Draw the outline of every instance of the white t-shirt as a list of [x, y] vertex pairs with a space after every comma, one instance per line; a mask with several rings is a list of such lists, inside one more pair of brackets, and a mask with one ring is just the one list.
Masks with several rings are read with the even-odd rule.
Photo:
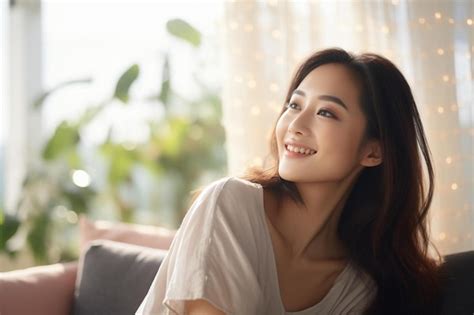
[[361, 314], [365, 306], [372, 298], [376, 290], [374, 283], [370, 277], [364, 273], [357, 273], [352, 262], [339, 274], [327, 295], [318, 303], [307, 309], [296, 312], [286, 312], [280, 294], [276, 264], [270, 233], [266, 222], [263, 197], [263, 187], [259, 184], [235, 177], [226, 177], [215, 181], [204, 188], [187, 213], [147, 294], [136, 313], [138, 315], [147, 314], [184, 314], [184, 300], [204, 299], [227, 314], [248, 315], [257, 314], [285, 315], [342, 314]]

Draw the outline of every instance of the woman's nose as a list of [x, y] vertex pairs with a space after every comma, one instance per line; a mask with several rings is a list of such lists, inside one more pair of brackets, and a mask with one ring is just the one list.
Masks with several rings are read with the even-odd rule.
[[288, 127], [288, 131], [296, 134], [305, 135], [309, 133], [309, 117], [308, 113], [301, 112], [300, 114], [291, 121]]

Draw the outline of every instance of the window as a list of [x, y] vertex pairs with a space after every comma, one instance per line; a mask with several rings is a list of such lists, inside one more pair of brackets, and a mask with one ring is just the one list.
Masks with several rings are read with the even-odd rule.
[[5, 141], [8, 131], [6, 127], [8, 114], [7, 97], [6, 79], [7, 75], [7, 47], [8, 43], [7, 39], [8, 21], [8, 2], [3, 0], [0, 4], [0, 70], [0, 134], [0, 211], [4, 210], [5, 198]]
[[[196, 98], [201, 90], [193, 78], [193, 67], [207, 61], [215, 63], [208, 66], [206, 73], [199, 73], [200, 80], [217, 89], [220, 85], [220, 75], [217, 22], [221, 11], [220, 1], [201, 2], [151, 1], [53, 1], [38, 1], [38, 14], [41, 24], [39, 37], [41, 46], [39, 52], [40, 64], [39, 79], [27, 79], [48, 91], [66, 82], [87, 78], [93, 79], [90, 83], [68, 85], [51, 94], [37, 111], [28, 108], [27, 116], [39, 115], [40, 127], [35, 131], [24, 131], [27, 145], [37, 145], [37, 141], [31, 141], [33, 136], [38, 137], [43, 145], [62, 121], [75, 119], [88, 108], [97, 105], [113, 95], [116, 83], [122, 73], [133, 64], [140, 65], [140, 75], [130, 91], [132, 103], [124, 105], [117, 101], [91, 123], [80, 135], [84, 145], [81, 152], [99, 178], [105, 178], [105, 169], [90, 152], [89, 147], [102, 143], [111, 130], [112, 140], [123, 143], [146, 141], [149, 131], [143, 121], [152, 117], [158, 119], [163, 115], [163, 108], [145, 98], [159, 93], [165, 52], [169, 54], [172, 88], [188, 99]], [[166, 30], [166, 21], [175, 18], [183, 19], [201, 32], [203, 45], [198, 49], [169, 35]], [[140, 201], [137, 211], [143, 215], [154, 206], [156, 190], [146, 178], [140, 178], [134, 193], [146, 194], [132, 197]], [[172, 213], [166, 221], [169, 226], [181, 221]], [[30, 8], [29, 3], [15, 2], [15, 9]], [[8, 4], [2, 3], [2, 14], [8, 12]], [[27, 67], [21, 60], [12, 67]], [[30, 62], [32, 56], [25, 56], [24, 63]], [[25, 125], [30, 117], [21, 117]], [[22, 81], [17, 77], [8, 80], [18, 82]], [[174, 210], [172, 204], [165, 212]], [[32, 32], [30, 28], [24, 27], [25, 32]], [[17, 180], [18, 191], [22, 180]], [[185, 110], [177, 106], [174, 111]], [[19, 149], [8, 147], [11, 152]], [[7, 115], [2, 110], [2, 119]], [[2, 130], [2, 139], [7, 131]], [[149, 221], [144, 216], [141, 221]], [[32, 102], [23, 101], [29, 106]], [[32, 90], [25, 87], [24, 91]], [[100, 186], [104, 183], [94, 183]]]

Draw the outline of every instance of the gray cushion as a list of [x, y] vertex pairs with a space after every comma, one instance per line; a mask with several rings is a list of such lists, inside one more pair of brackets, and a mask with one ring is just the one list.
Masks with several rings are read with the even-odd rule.
[[165, 256], [167, 251], [110, 241], [101, 240], [92, 243], [83, 257], [78, 275], [78, 281], [76, 285], [75, 298], [73, 309], [73, 315], [112, 314], [116, 315], [125, 314], [134, 314], [147, 292]]

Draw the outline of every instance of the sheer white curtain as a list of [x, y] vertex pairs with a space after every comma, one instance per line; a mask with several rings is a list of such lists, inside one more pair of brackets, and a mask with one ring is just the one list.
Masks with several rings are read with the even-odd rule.
[[248, 0], [227, 2], [222, 23], [222, 38], [224, 42], [224, 117], [223, 121], [227, 132], [227, 144], [230, 174], [240, 174], [246, 166], [253, 164], [262, 165], [269, 151], [268, 142], [271, 130], [283, 102], [286, 89], [297, 62], [307, 55], [317, 50], [337, 46], [356, 53], [371, 52], [382, 54], [394, 62], [405, 75], [413, 90], [433, 155], [436, 179], [435, 194], [432, 206], [431, 229], [434, 242], [443, 254], [474, 249], [474, 115], [473, 110], [474, 96], [473, 75], [474, 31], [473, 2], [469, 0], [447, 1], [410, 1], [402, 0], [382, 1], [261, 1]]

